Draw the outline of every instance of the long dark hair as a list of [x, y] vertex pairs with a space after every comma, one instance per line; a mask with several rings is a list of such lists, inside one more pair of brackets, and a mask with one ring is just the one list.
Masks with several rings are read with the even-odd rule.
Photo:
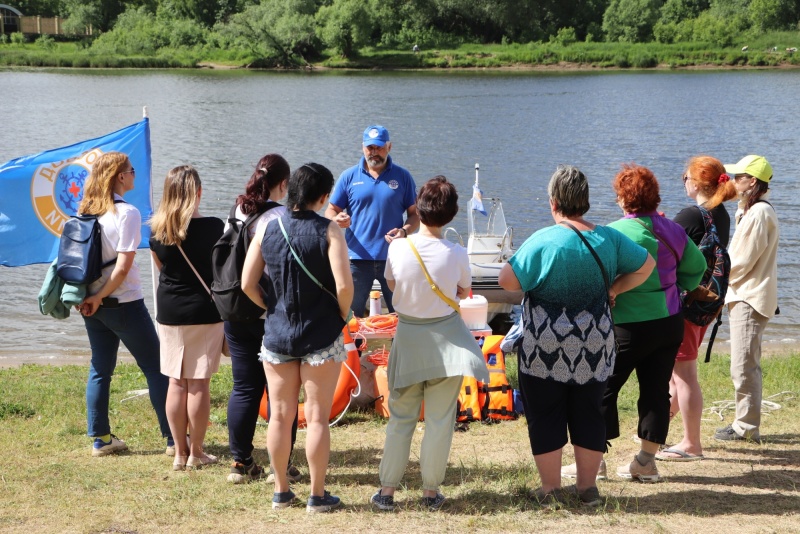
[[299, 210], [305, 210], [309, 204], [315, 202], [325, 195], [331, 192], [334, 184], [334, 179], [330, 170], [320, 164], [314, 163], [306, 163], [293, 172], [289, 180], [287, 198], [287, 207], [291, 210], [296, 208]]
[[745, 203], [744, 212], [745, 214], [754, 205], [761, 199], [761, 197], [767, 193], [769, 189], [769, 183], [756, 178], [754, 187], [749, 191], [747, 202]]
[[247, 184], [245, 193], [238, 196], [237, 202], [245, 216], [262, 210], [270, 199], [270, 190], [290, 176], [290, 167], [287, 161], [279, 154], [267, 154], [259, 160], [255, 170]]

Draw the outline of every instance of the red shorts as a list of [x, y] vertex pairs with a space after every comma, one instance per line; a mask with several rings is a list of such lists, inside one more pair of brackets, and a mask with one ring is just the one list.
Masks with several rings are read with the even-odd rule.
[[676, 361], [691, 361], [698, 359], [698, 350], [702, 342], [709, 325], [699, 326], [684, 319], [684, 335], [683, 340], [676, 357]]

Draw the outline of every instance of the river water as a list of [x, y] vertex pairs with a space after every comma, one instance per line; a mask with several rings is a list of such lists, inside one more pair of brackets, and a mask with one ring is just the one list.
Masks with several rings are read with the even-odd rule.
[[[595, 223], [607, 223], [621, 216], [609, 184], [622, 162], [635, 162], [651, 167], [661, 181], [662, 210], [670, 217], [689, 204], [680, 181], [687, 158], [705, 152], [730, 163], [751, 152], [767, 156], [775, 171], [771, 200], [780, 217], [779, 288], [781, 315], [771, 321], [765, 336], [772, 345], [795, 346], [800, 338], [800, 219], [792, 214], [800, 173], [799, 105], [800, 70], [761, 71], [560, 73], [519, 72], [283, 73], [228, 71], [0, 70], [0, 161], [96, 137], [138, 121], [146, 105], [151, 119], [154, 195], [157, 202], [167, 169], [186, 162], [196, 166], [204, 183], [203, 214], [224, 217], [261, 156], [269, 152], [282, 153], [293, 167], [309, 161], [321, 162], [337, 174], [358, 161], [362, 131], [368, 124], [381, 123], [391, 131], [394, 161], [410, 170], [418, 183], [442, 173], [457, 185], [465, 206], [478, 161], [484, 195], [501, 197], [516, 246], [541, 226], [551, 224], [545, 186], [557, 164], [577, 164], [590, 178], [592, 207], [587, 217]], [[47, 265], [15, 268], [0, 267], [1, 360], [82, 360], [89, 350], [80, 316], [61, 321], [39, 315], [36, 299]], [[150, 286], [148, 255], [142, 249], [138, 257], [146, 288]], [[453, 224], [462, 233], [467, 229], [464, 209]], [[718, 337], [720, 350], [727, 348], [728, 334], [725, 328]], [[152, 295], [146, 291], [146, 302], [152, 311]]]

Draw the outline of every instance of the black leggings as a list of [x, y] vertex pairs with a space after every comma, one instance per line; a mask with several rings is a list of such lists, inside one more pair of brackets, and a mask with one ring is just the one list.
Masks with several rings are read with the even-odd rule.
[[668, 434], [670, 401], [669, 384], [677, 353], [683, 339], [683, 317], [681, 313], [661, 319], [616, 325], [615, 332], [618, 349], [613, 372], [608, 381], [602, 408], [606, 425], [606, 436], [608, 440], [619, 437], [620, 433], [617, 403], [619, 392], [634, 370], [639, 382], [638, 416], [638, 436], [642, 439], [664, 445]]
[[[264, 320], [257, 320], [250, 322], [225, 322], [225, 333], [231, 355], [233, 387], [228, 403], [227, 416], [230, 449], [235, 461], [242, 462], [251, 456], [254, 448], [253, 443], [261, 401], [267, 384], [263, 363], [258, 360], [264, 333]], [[295, 445], [298, 420], [296, 415], [292, 428], [292, 449]]]

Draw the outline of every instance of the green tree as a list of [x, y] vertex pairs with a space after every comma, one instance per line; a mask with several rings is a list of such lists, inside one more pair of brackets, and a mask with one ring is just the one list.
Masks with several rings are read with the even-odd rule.
[[672, 22], [673, 23], [679, 23], [687, 20], [696, 18], [702, 12], [706, 10], [710, 7], [710, 0], [666, 0], [660, 11], [660, 21], [664, 23]]
[[357, 49], [370, 43], [375, 26], [371, 16], [372, 4], [378, 4], [378, 0], [334, 0], [330, 5], [322, 6], [316, 14], [316, 21], [319, 26], [319, 36], [326, 45], [339, 51], [343, 57], [351, 57]]
[[99, 9], [96, 4], [82, 2], [77, 0], [73, 0], [65, 4], [66, 14], [66, 20], [63, 27], [66, 34], [84, 35], [87, 30], [101, 27], [101, 19]]
[[217, 19], [218, 10], [223, 7], [218, 0], [172, 0], [172, 4], [177, 12], [181, 17], [195, 20], [209, 27], [213, 26]]
[[256, 63], [261, 66], [292, 66], [307, 64], [307, 57], [317, 52], [314, 18], [316, 7], [314, 0], [262, 0], [261, 3], [247, 6], [244, 11], [231, 16], [228, 22], [217, 26], [221, 34], [236, 46], [249, 50], [257, 59]]
[[748, 16], [753, 28], [761, 32], [772, 30], [780, 30], [789, 29], [797, 23], [800, 9], [799, 2], [795, 0], [752, 0], [748, 7]]
[[693, 41], [709, 42], [722, 47], [726, 47], [734, 45], [738, 36], [749, 30], [749, 24], [744, 13], [723, 18], [716, 15], [713, 8], [702, 13], [694, 20], [693, 37]]
[[48, 17], [59, 16], [61, 13], [61, 0], [13, 0], [9, 2], [7, 1], [1, 2], [12, 5], [26, 16], [39, 16]]
[[653, 28], [659, 17], [663, 0], [612, 0], [604, 14], [602, 27], [608, 41], [635, 42], [646, 42], [652, 40], [653, 34]]

